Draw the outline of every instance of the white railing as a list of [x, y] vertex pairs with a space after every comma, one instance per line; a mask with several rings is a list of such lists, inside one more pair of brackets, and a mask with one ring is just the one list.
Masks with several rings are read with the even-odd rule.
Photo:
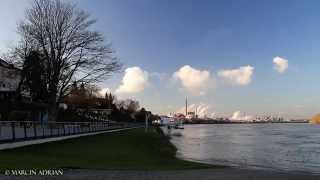
[[49, 137], [66, 136], [70, 135], [86, 133], [102, 131], [127, 127], [131, 125], [122, 123], [118, 123], [111, 121], [87, 122], [55, 122], [43, 123], [32, 121], [0, 121], [0, 143], [3, 143], [13, 141], [20, 141], [25, 140], [45, 138]]

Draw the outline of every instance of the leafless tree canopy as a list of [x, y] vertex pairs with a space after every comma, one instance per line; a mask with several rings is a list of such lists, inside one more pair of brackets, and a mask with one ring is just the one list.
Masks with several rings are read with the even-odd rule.
[[131, 99], [125, 99], [127, 100], [122, 100], [117, 103], [118, 108], [120, 109], [122, 108], [126, 110], [130, 113], [136, 112], [139, 108], [140, 107], [139, 102]]
[[61, 0], [34, 0], [33, 6], [26, 11], [26, 19], [18, 25], [18, 31], [21, 36], [21, 40], [15, 51], [15, 53], [20, 60], [24, 61], [26, 56], [32, 51], [36, 51], [42, 54], [45, 66], [45, 71], [47, 79], [47, 85], [50, 96], [50, 102], [56, 103], [68, 93], [73, 82], [84, 83], [90, 83], [100, 81], [109, 76], [113, 73], [121, 69], [121, 65], [116, 57], [114, 57], [114, 53], [108, 44], [106, 45], [102, 34], [92, 30], [91, 26], [95, 23], [95, 20], [91, 19], [88, 13], [79, 9], [74, 5]]

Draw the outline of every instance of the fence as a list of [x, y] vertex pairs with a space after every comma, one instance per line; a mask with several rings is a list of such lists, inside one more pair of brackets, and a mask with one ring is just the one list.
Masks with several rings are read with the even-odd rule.
[[0, 143], [3, 143], [13, 141], [20, 141], [32, 139], [37, 139], [50, 137], [65, 136], [86, 133], [102, 131], [113, 129], [123, 128], [129, 125], [120, 123], [110, 122], [112, 121], [90, 122], [51, 122], [44, 124], [39, 122], [29, 121], [0, 121]]

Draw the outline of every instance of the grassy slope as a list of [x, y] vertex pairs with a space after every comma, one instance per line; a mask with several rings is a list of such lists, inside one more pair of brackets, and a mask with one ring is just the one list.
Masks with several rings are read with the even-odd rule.
[[128, 169], [151, 170], [165, 170], [188, 169], [213, 168], [216, 166], [195, 163], [178, 159], [174, 157], [175, 151], [175, 147], [162, 136], [154, 131], [150, 132], [146, 135], [142, 129], [131, 130], [97, 135], [43, 144], [8, 150], [0, 151], [0, 169], [27, 168], [27, 169], [34, 168], [73, 168], [96, 169]]

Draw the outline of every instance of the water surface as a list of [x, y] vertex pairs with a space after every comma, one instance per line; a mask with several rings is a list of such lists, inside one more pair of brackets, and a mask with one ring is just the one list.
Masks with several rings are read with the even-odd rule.
[[215, 164], [219, 164], [249, 168], [257, 168], [270, 169], [282, 171], [287, 171], [320, 173], [320, 125], [302, 124], [222, 124], [200, 125], [185, 125], [185, 130], [171, 130], [172, 137], [171, 141], [178, 149], [177, 155], [181, 158]]

